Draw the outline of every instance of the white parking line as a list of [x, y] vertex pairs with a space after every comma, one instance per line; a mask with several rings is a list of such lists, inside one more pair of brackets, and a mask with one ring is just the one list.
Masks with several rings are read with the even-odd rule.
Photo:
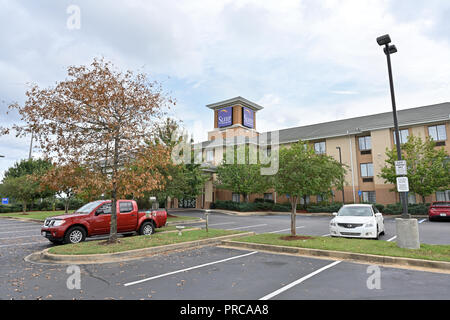
[[220, 223], [210, 224], [207, 225], [211, 226], [215, 226], [229, 224], [235, 224], [235, 222], [225, 222], [224, 223]]
[[332, 267], [338, 264], [343, 261], [336, 261], [319, 269], [295, 281], [271, 293], [259, 299], [260, 300], [268, 300], [295, 286], [316, 275], [323, 271]]
[[257, 227], [263, 226], [267, 226], [267, 224], [261, 224], [257, 225], [247, 226], [240, 227], [228, 229], [225, 230], [235, 230], [248, 228]]
[[252, 255], [259, 252], [255, 251], [254, 251], [249, 253], [220, 260], [188, 268], [171, 272], [144, 279], [124, 284], [124, 286], [129, 286], [160, 278], [175, 274], [200, 268], [207, 266], [224, 262], [244, 257]]
[[[288, 229], [284, 229], [276, 231], [266, 232], [269, 233], [276, 233], [285, 231], [289, 231], [291, 230], [289, 227]], [[300, 227], [296, 227], [296, 229], [303, 228], [305, 227], [303, 226], [298, 226]]]

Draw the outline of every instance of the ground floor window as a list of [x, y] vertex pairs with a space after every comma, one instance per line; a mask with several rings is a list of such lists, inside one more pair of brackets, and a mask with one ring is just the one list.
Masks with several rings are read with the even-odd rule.
[[264, 193], [264, 200], [273, 200], [273, 194], [271, 193]]
[[374, 191], [363, 191], [362, 194], [362, 202], [371, 203], [376, 203], [376, 192]]
[[450, 190], [445, 190], [447, 191], [442, 191], [436, 192], [436, 201], [450, 201]]
[[412, 192], [409, 192], [408, 195], [408, 204], [416, 204], [416, 194]]
[[234, 202], [238, 202], [239, 204], [240, 200], [240, 194], [238, 193], [232, 193], [232, 201]]
[[[303, 205], [305, 204], [305, 201], [303, 197], [301, 197], [300, 200], [300, 204]], [[310, 197], [308, 196], [306, 196], [306, 204], [309, 204], [310, 202]]]

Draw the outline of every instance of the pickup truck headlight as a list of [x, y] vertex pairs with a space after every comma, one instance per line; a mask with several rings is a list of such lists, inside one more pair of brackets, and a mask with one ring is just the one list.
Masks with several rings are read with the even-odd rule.
[[53, 226], [59, 226], [65, 223], [65, 220], [55, 220], [55, 223], [54, 221]]

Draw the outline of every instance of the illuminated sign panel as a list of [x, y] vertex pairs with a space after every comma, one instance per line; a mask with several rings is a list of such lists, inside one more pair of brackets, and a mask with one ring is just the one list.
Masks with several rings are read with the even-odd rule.
[[243, 125], [250, 128], [254, 128], [254, 111], [246, 107], [244, 107], [243, 110]]
[[218, 126], [219, 128], [226, 127], [232, 125], [232, 107], [224, 107], [226, 108], [219, 109], [218, 112]]

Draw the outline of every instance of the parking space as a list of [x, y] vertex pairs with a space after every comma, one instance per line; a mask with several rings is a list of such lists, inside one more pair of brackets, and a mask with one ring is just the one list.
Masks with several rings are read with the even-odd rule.
[[[450, 274], [444, 274], [383, 267], [378, 267], [380, 288], [369, 287], [368, 283], [371, 273], [368, 265], [337, 261], [232, 249], [223, 247], [208, 247], [169, 253], [128, 262], [81, 266], [81, 288], [72, 290], [67, 288], [67, 266], [36, 264], [24, 261], [24, 256], [52, 246], [40, 233], [41, 224], [0, 218], [0, 299], [160, 299], [167, 300], [176, 299], [199, 300], [231, 299], [235, 300], [278, 299], [438, 299], [450, 294]], [[209, 219], [209, 227], [214, 228], [255, 232], [290, 233], [290, 216], [255, 216], [239, 217], [213, 213]], [[422, 218], [419, 225], [422, 243], [450, 243], [450, 223], [431, 222]], [[330, 217], [297, 216], [297, 233], [327, 237]], [[395, 240], [395, 219], [385, 218], [386, 234], [382, 240]], [[203, 212], [187, 211], [179, 215], [203, 216]]]

